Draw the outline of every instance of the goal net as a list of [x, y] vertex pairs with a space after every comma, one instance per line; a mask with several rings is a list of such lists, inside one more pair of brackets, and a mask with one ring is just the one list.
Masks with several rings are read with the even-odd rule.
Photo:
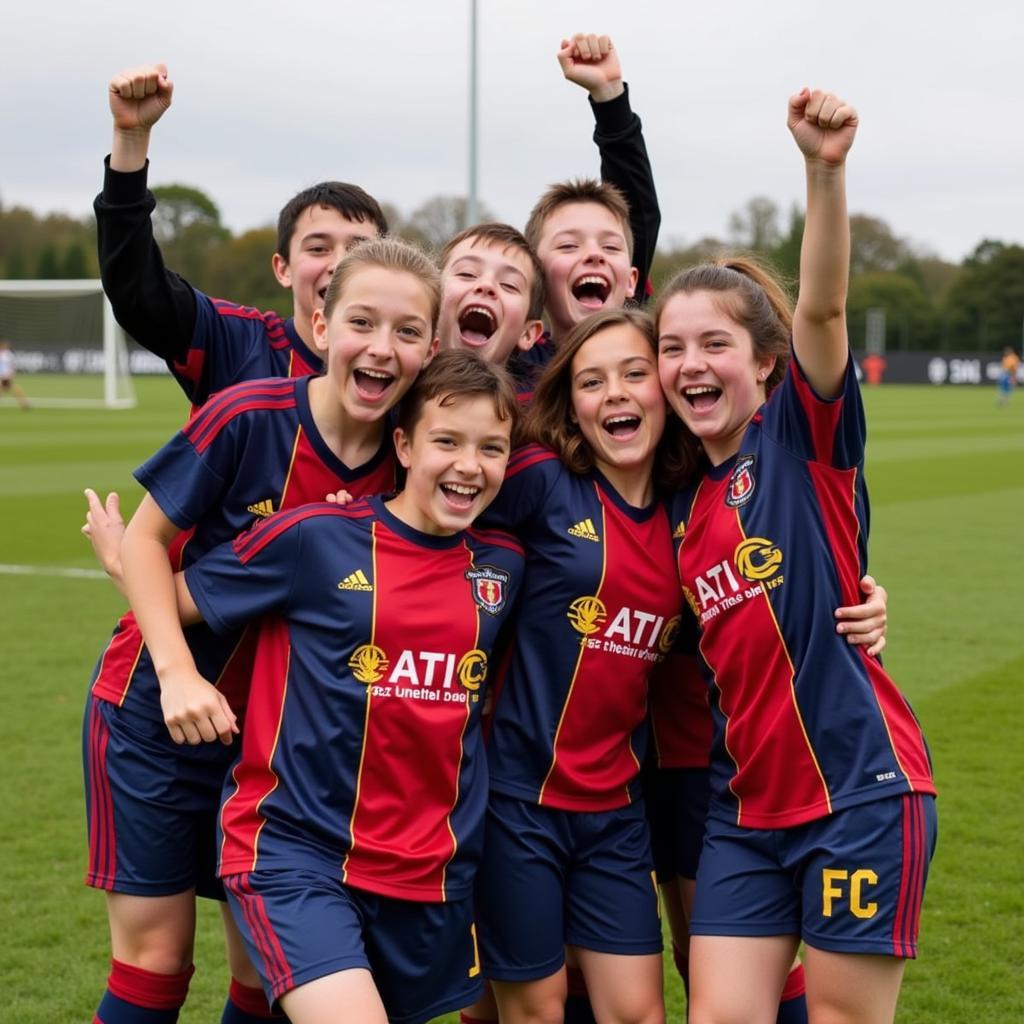
[[0, 280], [0, 338], [10, 344], [18, 381], [34, 406], [130, 408], [135, 405], [129, 348], [135, 349], [140, 357], [150, 355], [129, 342], [116, 322], [99, 280]]

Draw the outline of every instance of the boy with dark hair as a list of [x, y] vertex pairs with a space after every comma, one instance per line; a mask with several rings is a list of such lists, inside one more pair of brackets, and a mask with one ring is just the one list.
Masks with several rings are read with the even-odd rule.
[[163, 63], [123, 71], [111, 80], [108, 93], [114, 128], [112, 150], [106, 166], [103, 190], [95, 201], [101, 279], [117, 320], [135, 340], [164, 359], [194, 406], [215, 392], [240, 381], [273, 376], [299, 376], [321, 371], [323, 364], [313, 345], [312, 314], [320, 307], [335, 266], [355, 242], [387, 233], [387, 223], [378, 203], [358, 186], [337, 182], [323, 182], [299, 193], [281, 211], [273, 270], [279, 283], [293, 292], [294, 316], [287, 318], [207, 297], [165, 266], [150, 220], [156, 201], [146, 186], [150, 131], [171, 104], [173, 85]]

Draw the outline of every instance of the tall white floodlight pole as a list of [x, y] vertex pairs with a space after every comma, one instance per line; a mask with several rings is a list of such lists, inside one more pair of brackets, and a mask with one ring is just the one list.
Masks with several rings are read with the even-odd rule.
[[466, 210], [466, 227], [475, 224], [478, 218], [477, 179], [477, 23], [478, 5], [477, 0], [470, 0], [470, 39], [469, 128], [469, 177]]

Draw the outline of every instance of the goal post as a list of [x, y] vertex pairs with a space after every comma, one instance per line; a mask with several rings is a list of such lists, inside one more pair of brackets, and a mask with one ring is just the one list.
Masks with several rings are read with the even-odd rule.
[[0, 280], [0, 338], [10, 343], [16, 370], [34, 406], [124, 409], [136, 404], [127, 337], [115, 320], [100, 280]]

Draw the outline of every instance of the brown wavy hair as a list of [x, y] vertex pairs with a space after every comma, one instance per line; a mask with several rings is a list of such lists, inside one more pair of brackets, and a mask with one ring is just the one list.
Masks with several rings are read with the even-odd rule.
[[[632, 308], [594, 312], [574, 327], [563, 341], [538, 382], [531, 405], [527, 411], [518, 440], [537, 443], [553, 450], [570, 471], [582, 475], [593, 469], [595, 464], [593, 452], [573, 418], [572, 387], [572, 363], [577, 353], [584, 344], [607, 328], [623, 325], [632, 327], [647, 341], [656, 362], [657, 356], [657, 340], [653, 319], [646, 313]], [[656, 448], [653, 476], [656, 488], [663, 493], [679, 488], [684, 481], [682, 474], [683, 467], [676, 454], [680, 449], [681, 424], [671, 411], [667, 410], [665, 431]]]

